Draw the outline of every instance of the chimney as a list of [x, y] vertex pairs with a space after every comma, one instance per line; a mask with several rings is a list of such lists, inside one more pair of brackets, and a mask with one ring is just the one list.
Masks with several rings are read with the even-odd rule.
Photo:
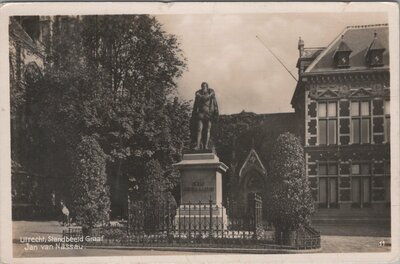
[[302, 57], [304, 53], [304, 41], [300, 38], [302, 37], [299, 37], [298, 46], [299, 53], [299, 57]]

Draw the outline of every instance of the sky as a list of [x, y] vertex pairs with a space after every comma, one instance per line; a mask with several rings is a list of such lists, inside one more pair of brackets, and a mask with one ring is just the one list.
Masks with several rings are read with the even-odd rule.
[[296, 65], [299, 54], [297, 47], [299, 36], [305, 41], [305, 47], [327, 47], [348, 25], [358, 25], [387, 23], [387, 16], [382, 13], [365, 13], [361, 14], [353, 13], [320, 13], [310, 14], [294, 13], [282, 14], [250, 14], [208, 15], [204, 14], [186, 15], [160, 15], [156, 16], [166, 32], [177, 36], [187, 61], [187, 69], [178, 81], [178, 89], [181, 96], [187, 100], [193, 100], [195, 91], [200, 89], [201, 82], [205, 81], [215, 90], [221, 115], [237, 113], [243, 110], [248, 112], [263, 113], [293, 112], [290, 102], [297, 83], [278, 61], [256, 37], [257, 36], [273, 51], [293, 74], [297, 79], [297, 70]]

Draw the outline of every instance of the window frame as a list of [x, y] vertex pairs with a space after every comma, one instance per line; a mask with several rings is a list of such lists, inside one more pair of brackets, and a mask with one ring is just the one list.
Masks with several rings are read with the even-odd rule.
[[[371, 106], [372, 104], [370, 99], [357, 99], [355, 100], [350, 100], [350, 106], [351, 128], [350, 132], [351, 136], [351, 144], [371, 144], [372, 140], [372, 131], [371, 110], [372, 112]], [[363, 142], [363, 137], [365, 132], [363, 132], [363, 120], [367, 120], [368, 122], [368, 130], [367, 142]], [[354, 121], [358, 120], [358, 138], [359, 138], [358, 142], [355, 142], [354, 138], [355, 134], [354, 127]], [[367, 115], [363, 115], [362, 110], [362, 103], [367, 101], [368, 105], [368, 113]], [[358, 104], [358, 115], [354, 115], [353, 112], [353, 106], [354, 102]]]
[[[333, 208], [339, 208], [339, 163], [333, 162], [320, 162], [322, 163], [318, 163], [318, 207], [320, 208], [324, 208], [328, 209]], [[326, 202], [322, 203], [321, 202], [320, 198], [321, 194], [321, 188], [320, 184], [321, 178], [325, 180], [326, 180], [325, 193], [326, 191]], [[332, 178], [335, 182], [336, 197], [335, 202], [331, 202], [331, 182]], [[331, 175], [329, 167], [331, 166], [335, 166], [336, 167], [335, 172], [336, 170], [336, 174], [332, 174]], [[322, 174], [321, 171], [320, 166], [326, 166], [326, 174]]]
[[[336, 53], [335, 52], [334, 58], [336, 66], [336, 68], [350, 68], [350, 53], [352, 52], [346, 51], [340, 51]], [[346, 60], [346, 62], [343, 62], [342, 59], [345, 58]]]
[[[366, 162], [355, 162], [351, 164], [350, 174], [351, 176], [351, 199], [352, 207], [355, 208], [367, 208], [371, 207], [372, 201], [372, 166], [370, 163]], [[353, 185], [355, 182], [355, 178], [359, 179], [358, 180], [359, 188], [359, 199], [360, 201], [358, 203], [354, 202], [353, 197], [354, 186]], [[364, 181], [367, 180], [369, 185], [368, 187], [369, 197], [368, 201], [364, 201]], [[359, 173], [357, 174], [353, 173], [353, 166], [355, 165], [359, 165]], [[367, 165], [368, 167], [368, 173], [363, 173], [362, 165]]]
[[[385, 99], [384, 102], [384, 141], [385, 143], [389, 143], [390, 141], [391, 132], [390, 129], [391, 125], [390, 114], [390, 99]], [[388, 102], [389, 106], [389, 109], [388, 109], [387, 104]], [[387, 108], [389, 111], [387, 113]]]
[[[384, 61], [383, 50], [370, 50], [367, 55], [367, 61], [369, 66], [372, 67], [379, 67], [384, 65]], [[373, 59], [377, 56], [380, 58], [379, 62], [377, 62]]]
[[[321, 101], [317, 101], [317, 111], [318, 125], [317, 127], [318, 131], [317, 135], [318, 145], [326, 146], [333, 145], [337, 145], [338, 143], [338, 120], [339, 122], [338, 115], [338, 101], [336, 100], [325, 100]], [[326, 123], [325, 130], [325, 136], [326, 140], [325, 144], [321, 144], [321, 137], [320, 122], [323, 121]], [[330, 144], [330, 132], [329, 134], [330, 126], [330, 121], [335, 121], [334, 130], [334, 137], [333, 135], [334, 142]], [[335, 106], [335, 115], [330, 117], [329, 113], [329, 104], [334, 104]], [[321, 104], [325, 104], [325, 116], [320, 116], [320, 106]]]

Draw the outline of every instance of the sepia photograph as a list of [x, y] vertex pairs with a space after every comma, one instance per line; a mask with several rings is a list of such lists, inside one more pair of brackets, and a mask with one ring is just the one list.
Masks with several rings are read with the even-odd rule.
[[9, 187], [0, 189], [10, 197], [10, 255], [16, 260], [63, 258], [72, 261], [76, 257], [101, 257], [128, 256], [130, 261], [140, 261], [139, 256], [158, 256], [173, 262], [169, 257], [198, 256], [203, 263], [213, 262], [214, 256], [241, 257], [241, 262], [251, 262], [250, 257], [282, 256], [277, 262], [284, 262], [288, 255], [316, 256], [333, 253], [328, 259], [343, 253], [375, 253], [383, 255], [393, 253], [394, 233], [398, 236], [398, 209], [399, 205], [398, 174], [398, 133], [398, 67], [398, 39], [391, 42], [392, 30], [399, 30], [387, 12], [373, 10], [333, 12], [284, 11], [274, 12], [267, 8], [247, 13], [228, 5], [226, 11], [198, 6], [203, 12], [196, 12], [196, 5], [183, 12], [165, 12], [154, 7], [152, 12], [104, 12], [99, 8], [93, 13], [15, 13], [7, 16], [8, 48], [0, 50], [8, 59], [6, 107], [9, 127]]

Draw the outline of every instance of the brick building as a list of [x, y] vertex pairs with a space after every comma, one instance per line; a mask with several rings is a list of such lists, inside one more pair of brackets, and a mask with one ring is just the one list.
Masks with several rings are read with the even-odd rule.
[[304, 142], [307, 176], [310, 181], [317, 211], [315, 218], [323, 218], [373, 216], [386, 217], [390, 215], [390, 85], [388, 34], [388, 24], [349, 26], [325, 48], [306, 48], [302, 39], [299, 40], [298, 47], [300, 55], [298, 60], [299, 80], [291, 102], [300, 123], [300, 134]]

